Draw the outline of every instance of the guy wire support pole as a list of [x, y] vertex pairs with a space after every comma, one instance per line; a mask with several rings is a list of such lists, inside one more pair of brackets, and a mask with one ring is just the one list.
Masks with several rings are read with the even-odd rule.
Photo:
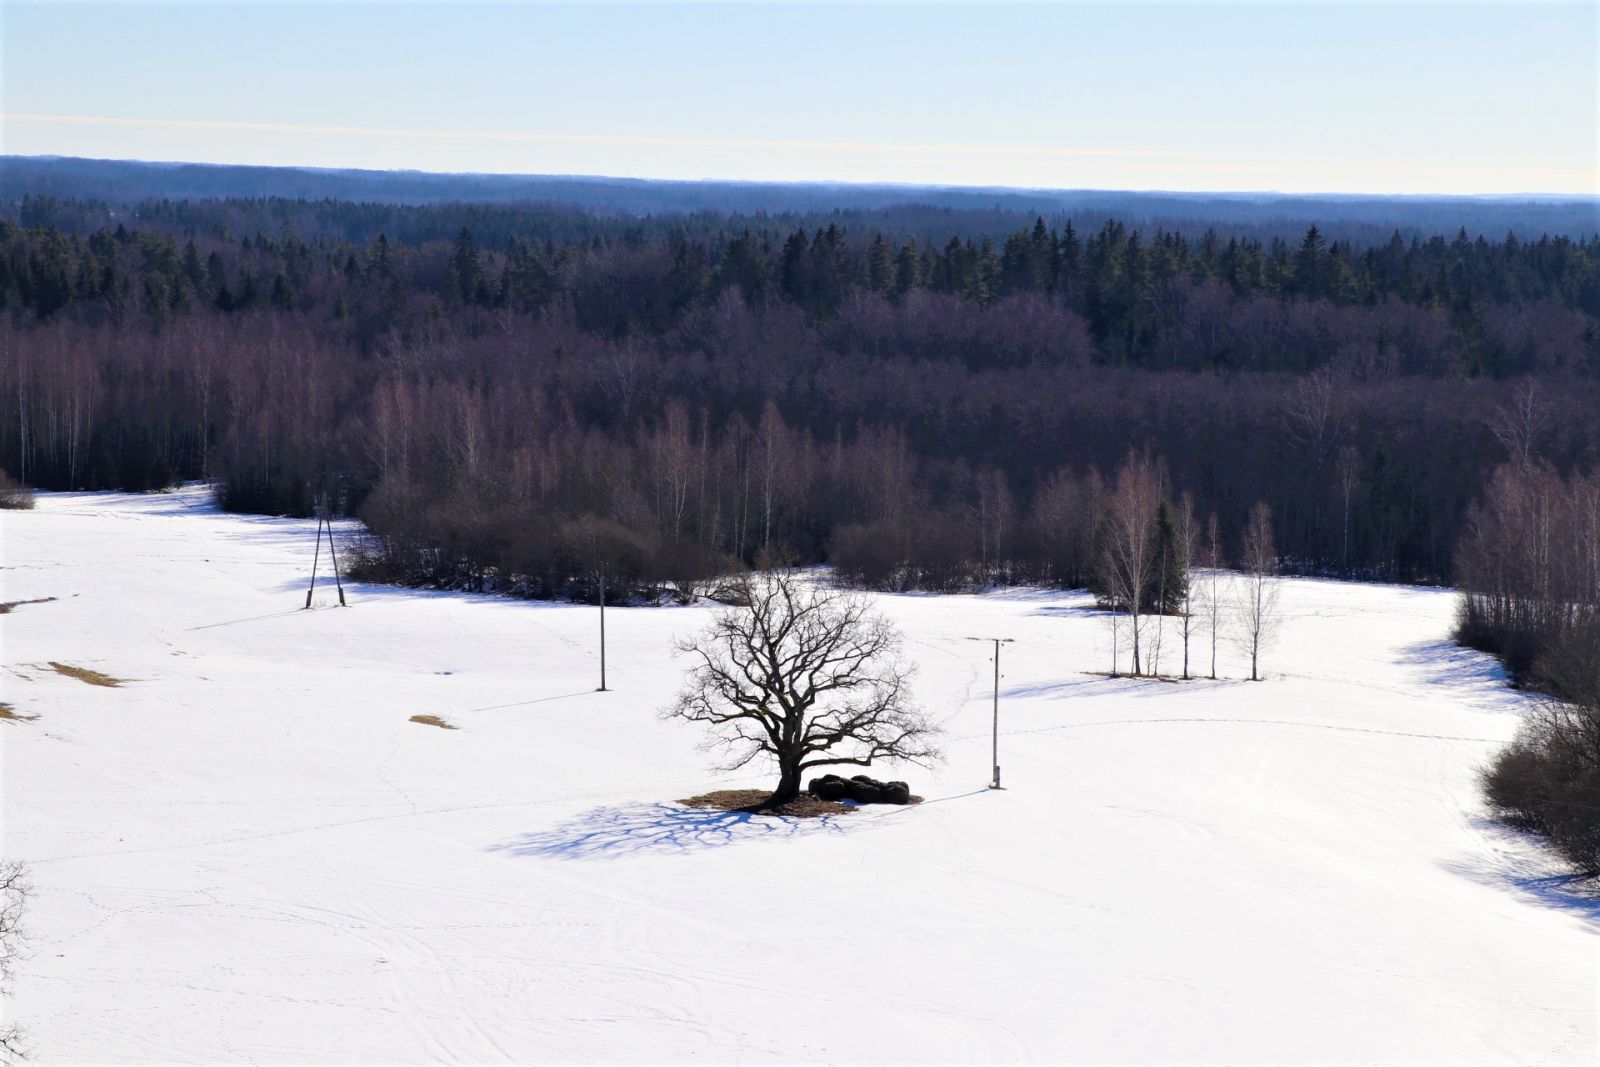
[[310, 610], [315, 586], [317, 568], [320, 558], [320, 545], [322, 537], [322, 522], [319, 512], [316, 534], [317, 538], [314, 553], [313, 569], [303, 610]]
[[1000, 672], [1000, 645], [1004, 643], [1012, 643], [1015, 639], [987, 637], [969, 637], [968, 640], [992, 642], [994, 646], [993, 732], [992, 737], [992, 753], [993, 777], [989, 789], [1001, 789], [1001, 770], [998, 760], [998, 703]]
[[343, 608], [347, 606], [339, 573], [334, 543], [334, 537], [331, 525], [331, 518], [324, 517], [323, 521], [327, 527], [327, 532], [330, 548], [330, 558], [338, 592], [339, 605]]
[[304, 608], [308, 611], [312, 606], [317, 571], [320, 560], [320, 548], [324, 527], [326, 527], [330, 550], [330, 557], [338, 594], [339, 605], [343, 607], [347, 606], [338, 569], [334, 539], [326, 494], [324, 493], [315, 506], [317, 517], [317, 537], [312, 574]]

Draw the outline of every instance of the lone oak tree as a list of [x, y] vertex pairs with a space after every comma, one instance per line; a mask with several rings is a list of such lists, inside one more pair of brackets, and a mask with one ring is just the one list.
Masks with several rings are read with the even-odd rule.
[[933, 740], [938, 731], [912, 701], [909, 689], [911, 669], [900, 660], [900, 633], [861, 596], [820, 585], [791, 570], [779, 570], [739, 581], [741, 606], [724, 609], [703, 632], [676, 643], [679, 653], [694, 658], [681, 693], [663, 715], [708, 724], [714, 733], [707, 746], [730, 751], [724, 770], [737, 770], [764, 754], [778, 765], [779, 782], [768, 803], [783, 804], [799, 796], [803, 773], [818, 766], [871, 765], [876, 759], [897, 759], [925, 765], [939, 756]]

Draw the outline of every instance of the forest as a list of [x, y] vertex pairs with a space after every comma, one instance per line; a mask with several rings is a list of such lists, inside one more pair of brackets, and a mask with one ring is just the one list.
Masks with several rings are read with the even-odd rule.
[[[248, 168], [42, 169], [8, 160], [0, 175], [45, 177], [0, 205], [0, 506], [28, 506], [29, 488], [156, 490], [192, 478], [212, 481], [223, 507], [246, 512], [359, 515], [369, 532], [354, 550], [354, 573], [376, 580], [533, 597], [646, 602], [708, 594], [745, 567], [823, 563], [860, 588], [954, 592], [1019, 582], [1090, 588], [1120, 621], [1134, 673], [1160, 673], [1161, 617], [1181, 619], [1183, 676], [1190, 676], [1189, 622], [1224, 610], [1215, 584], [1189, 578], [1228, 565], [1244, 571], [1251, 667], [1272, 623], [1277, 573], [1458, 585], [1464, 591], [1457, 640], [1502, 657], [1517, 683], [1544, 694], [1516, 740], [1483, 771], [1485, 797], [1504, 819], [1545, 836], [1579, 873], [1600, 864], [1600, 235], [1580, 228], [1594, 204], [1317, 201], [1269, 205], [1146, 197], [1063, 203], [950, 192], [906, 202], [881, 189], [849, 202], [837, 189], [731, 189], [743, 211], [706, 209], [702, 187], [529, 179], [543, 200], [508, 200], [500, 178], [441, 185], [437, 176], [299, 175], [300, 197], [248, 195], [259, 176]], [[1419, 225], [1465, 213], [1473, 223], [1429, 232]]]
[[[1467, 229], [1469, 236], [1536, 238], [1543, 234], [1579, 238], [1600, 232], [1600, 206], [1592, 197], [1298, 196], [1277, 194], [1150, 192], [696, 180], [680, 181], [598, 177], [415, 172], [148, 162], [54, 157], [0, 156], [0, 198], [14, 209], [25, 195], [92, 206], [102, 213], [145, 209], [161, 202], [232, 200], [235, 211], [250, 200], [295, 215], [309, 237], [302, 212], [321, 202], [414, 206], [485, 205], [543, 206], [622, 220], [666, 214], [718, 224], [734, 215], [759, 217], [793, 228], [826, 217], [843, 225], [888, 228], [921, 236], [1002, 234], [1029, 224], [1039, 215], [1056, 224], [1069, 217], [1091, 231], [1111, 219], [1148, 232], [1160, 229], [1200, 232], [1214, 226], [1242, 236], [1296, 238], [1313, 222], [1331, 237], [1378, 244], [1397, 230], [1407, 239]], [[254, 214], [250, 226], [272, 232], [277, 228]], [[445, 212], [430, 216], [439, 225], [461, 222]]]
[[904, 204], [847, 213], [622, 215], [551, 203], [391, 203], [257, 198], [144, 200], [133, 207], [23, 191], [0, 220], [0, 394], [0, 468], [40, 489], [157, 488], [185, 479], [215, 479], [225, 506], [250, 512], [359, 514], [375, 533], [363, 566], [389, 580], [545, 596], [591, 596], [589, 575], [604, 565], [619, 596], [657, 596], [761, 559], [832, 563], [869, 586], [950, 590], [1021, 581], [1081, 586], [1091, 579], [1107, 481], [1132, 449], [1158, 458], [1169, 495], [1220, 521], [1220, 544], [1237, 545], [1251, 507], [1269, 504], [1285, 571], [1412, 582], [1450, 582], [1471, 506], [1508, 455], [1504, 431], [1522, 394], [1538, 409], [1531, 454], [1558, 476], [1595, 467], [1600, 439], [1600, 237], [1436, 234], [1364, 240], [1307, 225], [1294, 239], [1264, 236], [1261, 218], [1166, 230], [1053, 216], [991, 233], [950, 207]]

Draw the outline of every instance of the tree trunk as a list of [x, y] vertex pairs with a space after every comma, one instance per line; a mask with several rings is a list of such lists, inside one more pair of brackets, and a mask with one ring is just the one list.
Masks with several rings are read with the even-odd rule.
[[1132, 672], [1135, 677], [1142, 675], [1139, 616], [1138, 608], [1136, 604], [1130, 615], [1130, 619], [1132, 631]]
[[787, 803], [796, 799], [800, 795], [801, 787], [801, 771], [797, 763], [792, 765], [785, 763], [780, 763], [780, 780], [768, 803], [774, 806]]
[[1210, 626], [1210, 679], [1216, 681], [1218, 636], [1217, 632], [1220, 621], [1220, 616], [1216, 599], [1219, 593], [1214, 580], [1211, 588], [1209, 605], [1211, 613]]

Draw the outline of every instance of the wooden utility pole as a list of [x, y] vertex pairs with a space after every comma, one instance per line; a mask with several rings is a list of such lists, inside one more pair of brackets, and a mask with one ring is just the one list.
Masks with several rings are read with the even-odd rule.
[[319, 513], [316, 535], [316, 545], [314, 551], [314, 563], [304, 607], [305, 611], [310, 609], [315, 586], [317, 567], [320, 560], [320, 549], [322, 528], [321, 519]]
[[994, 646], [994, 671], [992, 745], [992, 762], [993, 776], [989, 789], [1001, 789], [1001, 770], [998, 760], [998, 703], [1000, 672], [1000, 645], [1004, 643], [1012, 643], [1014, 639], [987, 637], [967, 637], [968, 640], [992, 642]]
[[599, 571], [600, 642], [600, 685], [598, 691], [603, 692], [608, 691], [606, 681], [606, 642], [604, 612], [605, 606], [605, 570], [603, 564]]
[[317, 507], [317, 536], [312, 573], [305, 602], [304, 609], [311, 609], [315, 586], [317, 570], [320, 559], [320, 548], [324, 528], [326, 528], [332, 566], [338, 594], [339, 606], [343, 607], [347, 606], [338, 569], [331, 519], [327, 515], [327, 503], [325, 495]]
[[326, 528], [330, 551], [330, 558], [335, 579], [339, 603], [342, 608], [347, 606], [338, 567], [333, 533], [330, 519], [325, 515], [322, 522]]

